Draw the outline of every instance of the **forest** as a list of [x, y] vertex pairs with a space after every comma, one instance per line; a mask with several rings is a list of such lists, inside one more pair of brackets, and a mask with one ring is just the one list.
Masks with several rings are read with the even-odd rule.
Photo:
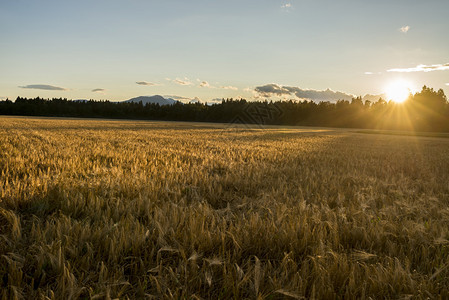
[[350, 101], [342, 100], [335, 102], [319, 102], [288, 100], [290, 101], [248, 101], [244, 99], [223, 99], [221, 103], [212, 104], [204, 103], [192, 103], [184, 104], [180, 102], [173, 105], [165, 105], [103, 101], [74, 101], [62, 98], [44, 99], [39, 97], [32, 99], [18, 97], [14, 102], [8, 99], [0, 102], [0, 115], [7, 115], [100, 118], [184, 121], [233, 123], [271, 125], [316, 126], [375, 129], [449, 132], [449, 104], [442, 88], [437, 91], [432, 88], [424, 86], [421, 91], [410, 95], [405, 103], [397, 103], [380, 98], [377, 102], [363, 101], [361, 97], [354, 98]]

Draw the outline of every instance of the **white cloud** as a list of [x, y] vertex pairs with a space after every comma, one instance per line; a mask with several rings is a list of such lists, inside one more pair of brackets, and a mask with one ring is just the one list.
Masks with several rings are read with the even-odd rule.
[[[218, 85], [213, 85], [209, 82], [205, 80], [202, 80], [197, 78], [196, 81], [195, 85], [197, 84], [198, 87], [204, 88], [215, 89], [219, 89], [232, 90], [237, 91], [238, 89], [237, 87], [229, 85], [230, 86], [220, 86], [219, 83], [215, 82]], [[183, 79], [175, 78], [177, 79], [164, 78], [168, 81], [170, 81], [180, 85], [188, 86], [189, 85], [194, 85], [194, 82], [193, 82], [186, 77]]]
[[449, 86], [449, 83], [444, 84], [447, 86]]
[[201, 87], [211, 87], [209, 83], [206, 81], [201, 81], [199, 85]]
[[[193, 83], [187, 78], [182, 79], [176, 78], [178, 79], [170, 80], [173, 82], [177, 84], [186, 86], [188, 85], [192, 85]], [[169, 80], [168, 78], [167, 80]]]
[[407, 25], [402, 27], [398, 30], [403, 33], [406, 33], [410, 30], [410, 26]]
[[237, 87], [231, 86], [221, 86], [220, 88], [224, 89], [237, 91], [239, 89]]
[[372, 75], [375, 73], [371, 72], [366, 72], [363, 74], [368, 75]]
[[197, 80], [199, 83], [199, 87], [204, 87], [212, 89], [217, 89], [217, 88], [221, 89], [232, 90], [237, 91], [238, 89], [237, 87], [231, 86], [219, 86], [219, 87], [211, 85], [208, 81], [197, 79]]
[[34, 85], [18, 86], [21, 88], [28, 89], [32, 89], [49, 90], [53, 90], [64, 91], [68, 91], [66, 90], [68, 89], [64, 88], [50, 85], [40, 84], [36, 84]]
[[165, 98], [169, 98], [180, 101], [187, 100], [191, 100], [191, 98], [187, 97], [180, 96], [174, 95], [166, 95], [162, 96]]
[[[267, 85], [255, 87], [255, 92], [259, 93], [259, 96], [267, 98], [274, 96], [275, 97], [288, 98], [295, 97], [300, 100], [306, 100], [319, 102], [320, 101], [328, 101], [347, 100], [351, 100], [355, 95], [337, 91], [333, 91], [329, 89], [325, 90], [313, 90], [303, 89], [298, 87], [284, 86], [276, 84], [265, 84]], [[255, 98], [258, 99], [257, 95]]]
[[179, 101], [183, 103], [190, 103], [192, 101], [196, 102], [196, 100], [202, 101], [201, 100], [201, 99], [197, 97], [188, 97], [173, 95], [164, 95], [163, 97], [167, 99], [168, 98], [170, 98], [174, 100]]
[[[356, 96], [352, 94], [328, 89], [324, 90], [312, 90], [300, 88], [301, 87], [284, 86], [276, 84], [265, 84], [267, 85], [256, 87], [253, 91], [254, 95], [253, 98], [255, 100], [274, 97], [275, 100], [297, 100], [302, 101], [304, 100], [317, 102], [326, 101], [334, 102], [340, 100], [350, 101]], [[386, 94], [373, 95], [367, 94], [362, 97], [362, 101], [368, 100], [372, 102], [378, 101], [381, 96], [384, 100], [386, 98]]]
[[139, 81], [135, 83], [139, 85], [150, 86], [154, 86], [158, 84], [150, 82], [143, 81]]
[[412, 72], [423, 72], [440, 71], [449, 70], [449, 63], [445, 63], [447, 64], [426, 65], [419, 65], [415, 67], [407, 68], [395, 68], [387, 70], [387, 72], [403, 72], [407, 73]]

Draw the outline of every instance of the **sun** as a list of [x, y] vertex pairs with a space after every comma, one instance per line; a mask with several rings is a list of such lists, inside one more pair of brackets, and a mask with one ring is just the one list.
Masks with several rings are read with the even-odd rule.
[[411, 85], [408, 81], [400, 79], [392, 82], [388, 84], [386, 88], [386, 92], [388, 100], [391, 100], [397, 103], [401, 103], [407, 100], [412, 91]]

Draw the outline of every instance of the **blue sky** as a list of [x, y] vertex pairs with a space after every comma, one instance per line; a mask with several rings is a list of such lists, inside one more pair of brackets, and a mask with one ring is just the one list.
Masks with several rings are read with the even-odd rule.
[[203, 1], [102, 0], [55, 1], [45, 0], [0, 0], [0, 97], [14, 99], [18, 96], [65, 97], [71, 99], [97, 99], [124, 100], [137, 96], [158, 94], [200, 99], [204, 101], [225, 97], [244, 97], [251, 100], [260, 97], [293, 98], [311, 93], [281, 93], [265, 88], [269, 85], [296, 91], [323, 91], [322, 96], [330, 95], [328, 89], [350, 95], [382, 94], [389, 83], [400, 78], [406, 80], [412, 89], [418, 89], [424, 84], [449, 93], [449, 41], [447, 37], [449, 29], [449, 0], [418, 0], [341, 0], [325, 1], [315, 0]]

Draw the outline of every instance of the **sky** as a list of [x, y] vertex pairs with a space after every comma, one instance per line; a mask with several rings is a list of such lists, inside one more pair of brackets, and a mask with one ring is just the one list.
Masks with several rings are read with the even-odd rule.
[[225, 1], [205, 0], [76, 0], [0, 0], [0, 99], [14, 99], [18, 96], [31, 97], [108, 100], [119, 101], [146, 95], [163, 95], [186, 101], [197, 98], [204, 102], [212, 102], [222, 98], [270, 99], [283, 99], [334, 100], [346, 97], [383, 94], [390, 83], [399, 80], [405, 80], [414, 93], [424, 85], [443, 90], [449, 96], [449, 0], [229, 0]]

